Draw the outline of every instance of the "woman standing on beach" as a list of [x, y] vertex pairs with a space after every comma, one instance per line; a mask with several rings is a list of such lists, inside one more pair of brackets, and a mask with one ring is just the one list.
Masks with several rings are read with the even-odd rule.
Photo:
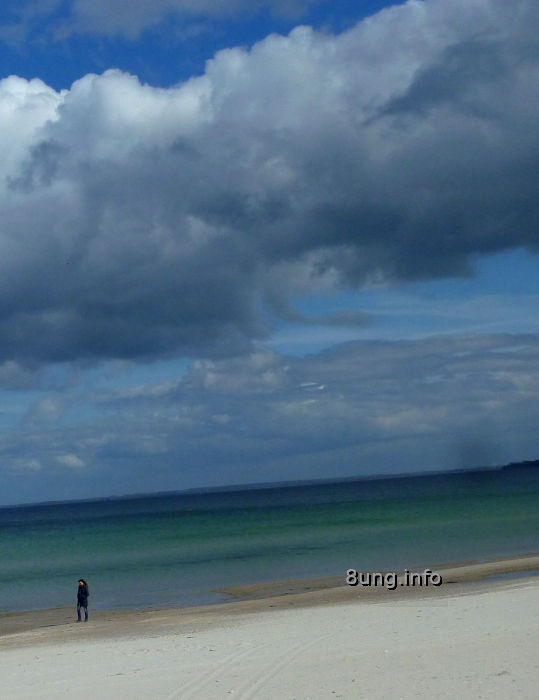
[[77, 596], [77, 606], [78, 622], [82, 621], [81, 620], [81, 607], [84, 608], [85, 614], [85, 623], [88, 619], [88, 605], [89, 589], [87, 584], [84, 579], [79, 579], [78, 585]]

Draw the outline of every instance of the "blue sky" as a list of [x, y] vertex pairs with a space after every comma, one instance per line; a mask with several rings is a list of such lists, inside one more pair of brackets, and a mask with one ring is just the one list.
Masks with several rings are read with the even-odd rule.
[[0, 504], [264, 481], [449, 469], [537, 457], [538, 326], [539, 158], [537, 8], [531, 0], [414, 0], [404, 3], [326, 1], [156, 0], [128, 4], [118, 0], [44, 0], [4, 3], [0, 12], [0, 113], [2, 148], [0, 259]]
[[[141, 81], [157, 86], [167, 87], [204, 72], [205, 64], [217, 51], [235, 46], [250, 46], [272, 33], [286, 34], [299, 24], [305, 24], [321, 30], [339, 32], [351, 27], [359, 20], [384, 8], [388, 4], [380, 0], [356, 2], [349, 0], [316, 0], [308, 2], [286, 3], [261, 2], [257, 3], [236, 3], [238, 9], [233, 13], [222, 12], [227, 3], [206, 3], [207, 11], [181, 11], [182, 6], [204, 7], [204, 3], [156, 3], [164, 8], [154, 21], [149, 12], [146, 23], [143, 18], [134, 30], [127, 24], [122, 27], [121, 19], [113, 22], [115, 3], [100, 10], [105, 3], [95, 3], [95, 26], [80, 26], [68, 33], [61, 27], [77, 15], [77, 2], [24, 2], [7, 0], [0, 10], [0, 18], [4, 39], [0, 48], [0, 62], [8, 68], [4, 75], [12, 73], [28, 79], [38, 77], [57, 90], [70, 87], [72, 83], [86, 73], [100, 73], [112, 67], [137, 75]], [[178, 8], [177, 12], [167, 12], [167, 5]], [[140, 2], [139, 7], [153, 4]]]

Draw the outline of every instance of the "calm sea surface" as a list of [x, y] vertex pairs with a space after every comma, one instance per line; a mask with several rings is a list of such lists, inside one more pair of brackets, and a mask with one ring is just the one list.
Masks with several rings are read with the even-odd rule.
[[349, 568], [363, 570], [398, 569], [539, 551], [539, 469], [525, 468], [492, 472], [368, 480], [214, 492], [167, 495], [6, 508], [0, 509], [0, 612], [72, 605], [80, 576], [89, 582], [91, 608], [152, 607], [217, 602], [226, 598], [214, 590], [227, 585], [344, 573]]

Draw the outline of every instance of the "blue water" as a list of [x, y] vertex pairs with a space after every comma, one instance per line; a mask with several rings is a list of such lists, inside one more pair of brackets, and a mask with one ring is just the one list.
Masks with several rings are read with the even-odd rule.
[[304, 577], [343, 574], [349, 567], [361, 570], [399, 569], [539, 551], [539, 469], [525, 469], [297, 485], [200, 493], [190, 493], [15, 507], [0, 509], [0, 612], [73, 605], [79, 576], [89, 582], [92, 608], [153, 607], [217, 602], [227, 598], [215, 590], [228, 585]]

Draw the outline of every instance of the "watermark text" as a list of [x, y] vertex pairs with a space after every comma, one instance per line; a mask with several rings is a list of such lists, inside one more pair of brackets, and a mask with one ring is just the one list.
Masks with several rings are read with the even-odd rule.
[[346, 573], [346, 583], [350, 586], [360, 586], [370, 587], [383, 586], [390, 590], [394, 590], [398, 587], [418, 587], [431, 585], [437, 587], [442, 584], [442, 578], [440, 574], [429, 569], [426, 569], [422, 572], [411, 572], [406, 568], [402, 574], [395, 572], [359, 572], [354, 569], [348, 569]]

